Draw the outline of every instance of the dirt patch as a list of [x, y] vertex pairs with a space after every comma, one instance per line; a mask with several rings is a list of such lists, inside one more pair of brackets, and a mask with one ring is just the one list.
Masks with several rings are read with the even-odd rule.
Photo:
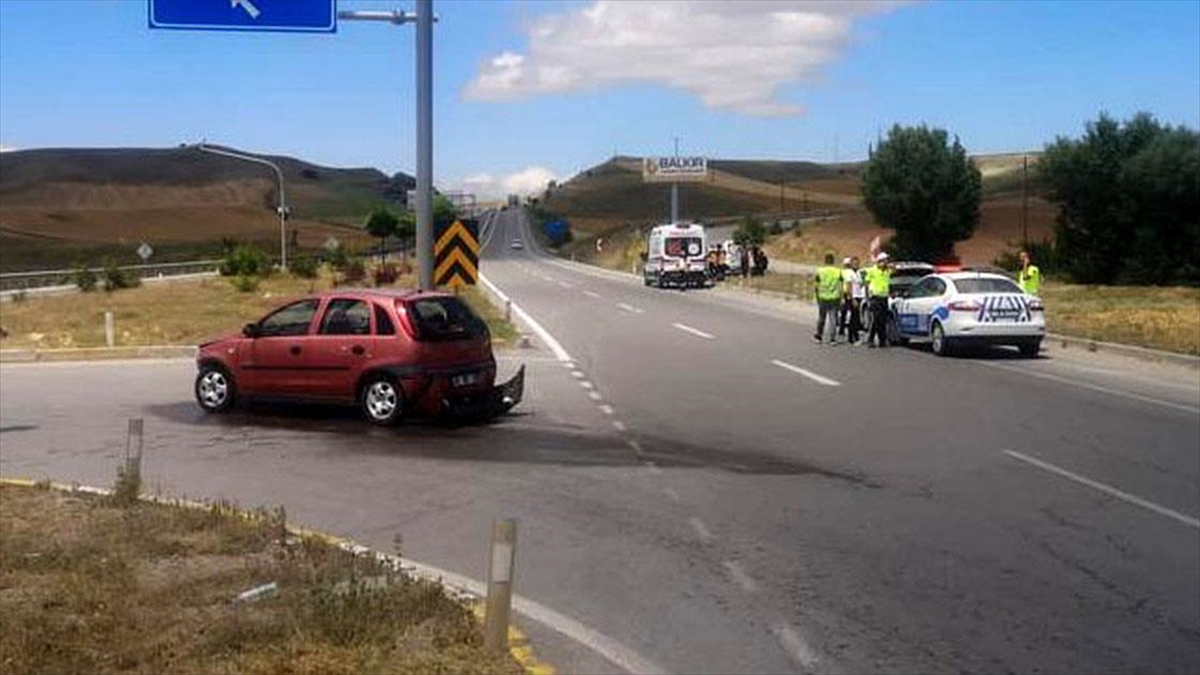
[[[356, 556], [317, 541], [282, 536], [282, 522], [273, 518], [243, 518], [222, 507], [200, 510], [138, 502], [124, 508], [103, 497], [65, 493], [48, 489], [0, 486], [0, 673], [60, 672], [119, 673], [165, 672], [180, 673], [283, 673], [434, 672], [521, 673], [521, 667], [507, 655], [493, 655], [482, 649], [482, 636], [469, 608], [448, 596], [439, 584], [412, 579], [377, 561]], [[274, 582], [278, 590], [254, 602], [234, 602], [240, 592]]]

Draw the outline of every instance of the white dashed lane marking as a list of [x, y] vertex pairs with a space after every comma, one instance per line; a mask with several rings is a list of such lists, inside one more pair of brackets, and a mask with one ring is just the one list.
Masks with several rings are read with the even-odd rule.
[[678, 503], [681, 501], [681, 497], [677, 491], [670, 487], [665, 487], [664, 492], [672, 502]]
[[823, 376], [795, 365], [778, 360], [772, 360], [771, 363], [780, 368], [796, 373], [822, 385], [827, 386], [840, 386], [840, 382]]
[[617, 303], [616, 307], [627, 312], [636, 314], [640, 314], [644, 313], [644, 310], [625, 303]]
[[711, 541], [713, 537], [704, 522], [697, 517], [690, 517], [689, 522], [699, 537], [705, 544]]
[[583, 291], [584, 295], [594, 299], [598, 299], [601, 298], [600, 294], [596, 293], [592, 291]]
[[581, 387], [585, 389], [592, 390], [595, 386], [589, 381], [585, 380], [581, 380], [579, 383]]
[[807, 643], [790, 625], [780, 624], [774, 627], [773, 632], [783, 648], [794, 661], [804, 669], [811, 669], [817, 661], [817, 657], [812, 649]]
[[1039, 459], [1017, 452], [1005, 449], [1004, 454], [1016, 459], [1099, 491], [1110, 496], [1178, 521], [1193, 528], [1200, 529], [1200, 519], [1194, 518], [1174, 510], [1154, 503], [1105, 484], [1093, 480]]
[[613, 420], [612, 424], [615, 429], [620, 432], [625, 432], [627, 429], [626, 425], [620, 420]]
[[680, 330], [701, 338], [711, 340], [715, 339], [715, 336], [706, 332], [684, 324], [678, 323], [673, 323], [672, 326]]
[[593, 391], [589, 391], [588, 395], [592, 400], [597, 401], [602, 400], [602, 396], [599, 392]]
[[755, 580], [748, 575], [737, 561], [728, 560], [723, 562], [723, 565], [735, 583], [741, 587], [746, 593], [753, 593], [758, 590], [758, 586]]
[[607, 404], [602, 404], [597, 406], [600, 411], [606, 415], [613, 415], [614, 411], [613, 407]]

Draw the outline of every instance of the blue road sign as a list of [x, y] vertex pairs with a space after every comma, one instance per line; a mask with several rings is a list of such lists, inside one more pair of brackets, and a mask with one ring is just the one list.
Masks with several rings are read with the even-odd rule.
[[154, 28], [196, 30], [283, 32], [336, 32], [337, 15], [336, 0], [149, 0], [149, 27]]

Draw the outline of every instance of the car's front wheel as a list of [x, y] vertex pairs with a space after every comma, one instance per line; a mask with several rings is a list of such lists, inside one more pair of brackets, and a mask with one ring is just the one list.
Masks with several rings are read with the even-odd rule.
[[382, 426], [389, 426], [395, 424], [402, 418], [404, 411], [403, 392], [394, 379], [386, 375], [373, 375], [364, 382], [360, 391], [360, 403], [364, 415], [371, 423]]
[[1019, 344], [1018, 348], [1022, 356], [1026, 358], [1036, 358], [1040, 350], [1041, 339], [1024, 342]]
[[934, 323], [931, 329], [930, 338], [932, 351], [939, 356], [948, 356], [951, 352], [951, 344], [949, 338], [946, 337], [943, 329], [940, 323]]
[[197, 402], [204, 411], [212, 413], [225, 411], [233, 406], [236, 396], [236, 385], [233, 377], [221, 366], [214, 364], [206, 364], [201, 366], [195, 381], [194, 390]]

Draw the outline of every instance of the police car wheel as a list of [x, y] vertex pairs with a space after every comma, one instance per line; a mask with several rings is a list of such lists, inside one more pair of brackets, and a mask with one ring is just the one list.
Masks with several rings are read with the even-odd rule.
[[944, 331], [940, 323], [934, 323], [931, 329], [930, 336], [932, 351], [939, 356], [945, 356], [949, 355], [951, 351], [951, 347], [949, 339], [945, 336]]
[[1040, 340], [1032, 340], [1034, 341], [1025, 342], [1018, 345], [1018, 348], [1022, 356], [1029, 358], [1036, 358], [1040, 349]]

